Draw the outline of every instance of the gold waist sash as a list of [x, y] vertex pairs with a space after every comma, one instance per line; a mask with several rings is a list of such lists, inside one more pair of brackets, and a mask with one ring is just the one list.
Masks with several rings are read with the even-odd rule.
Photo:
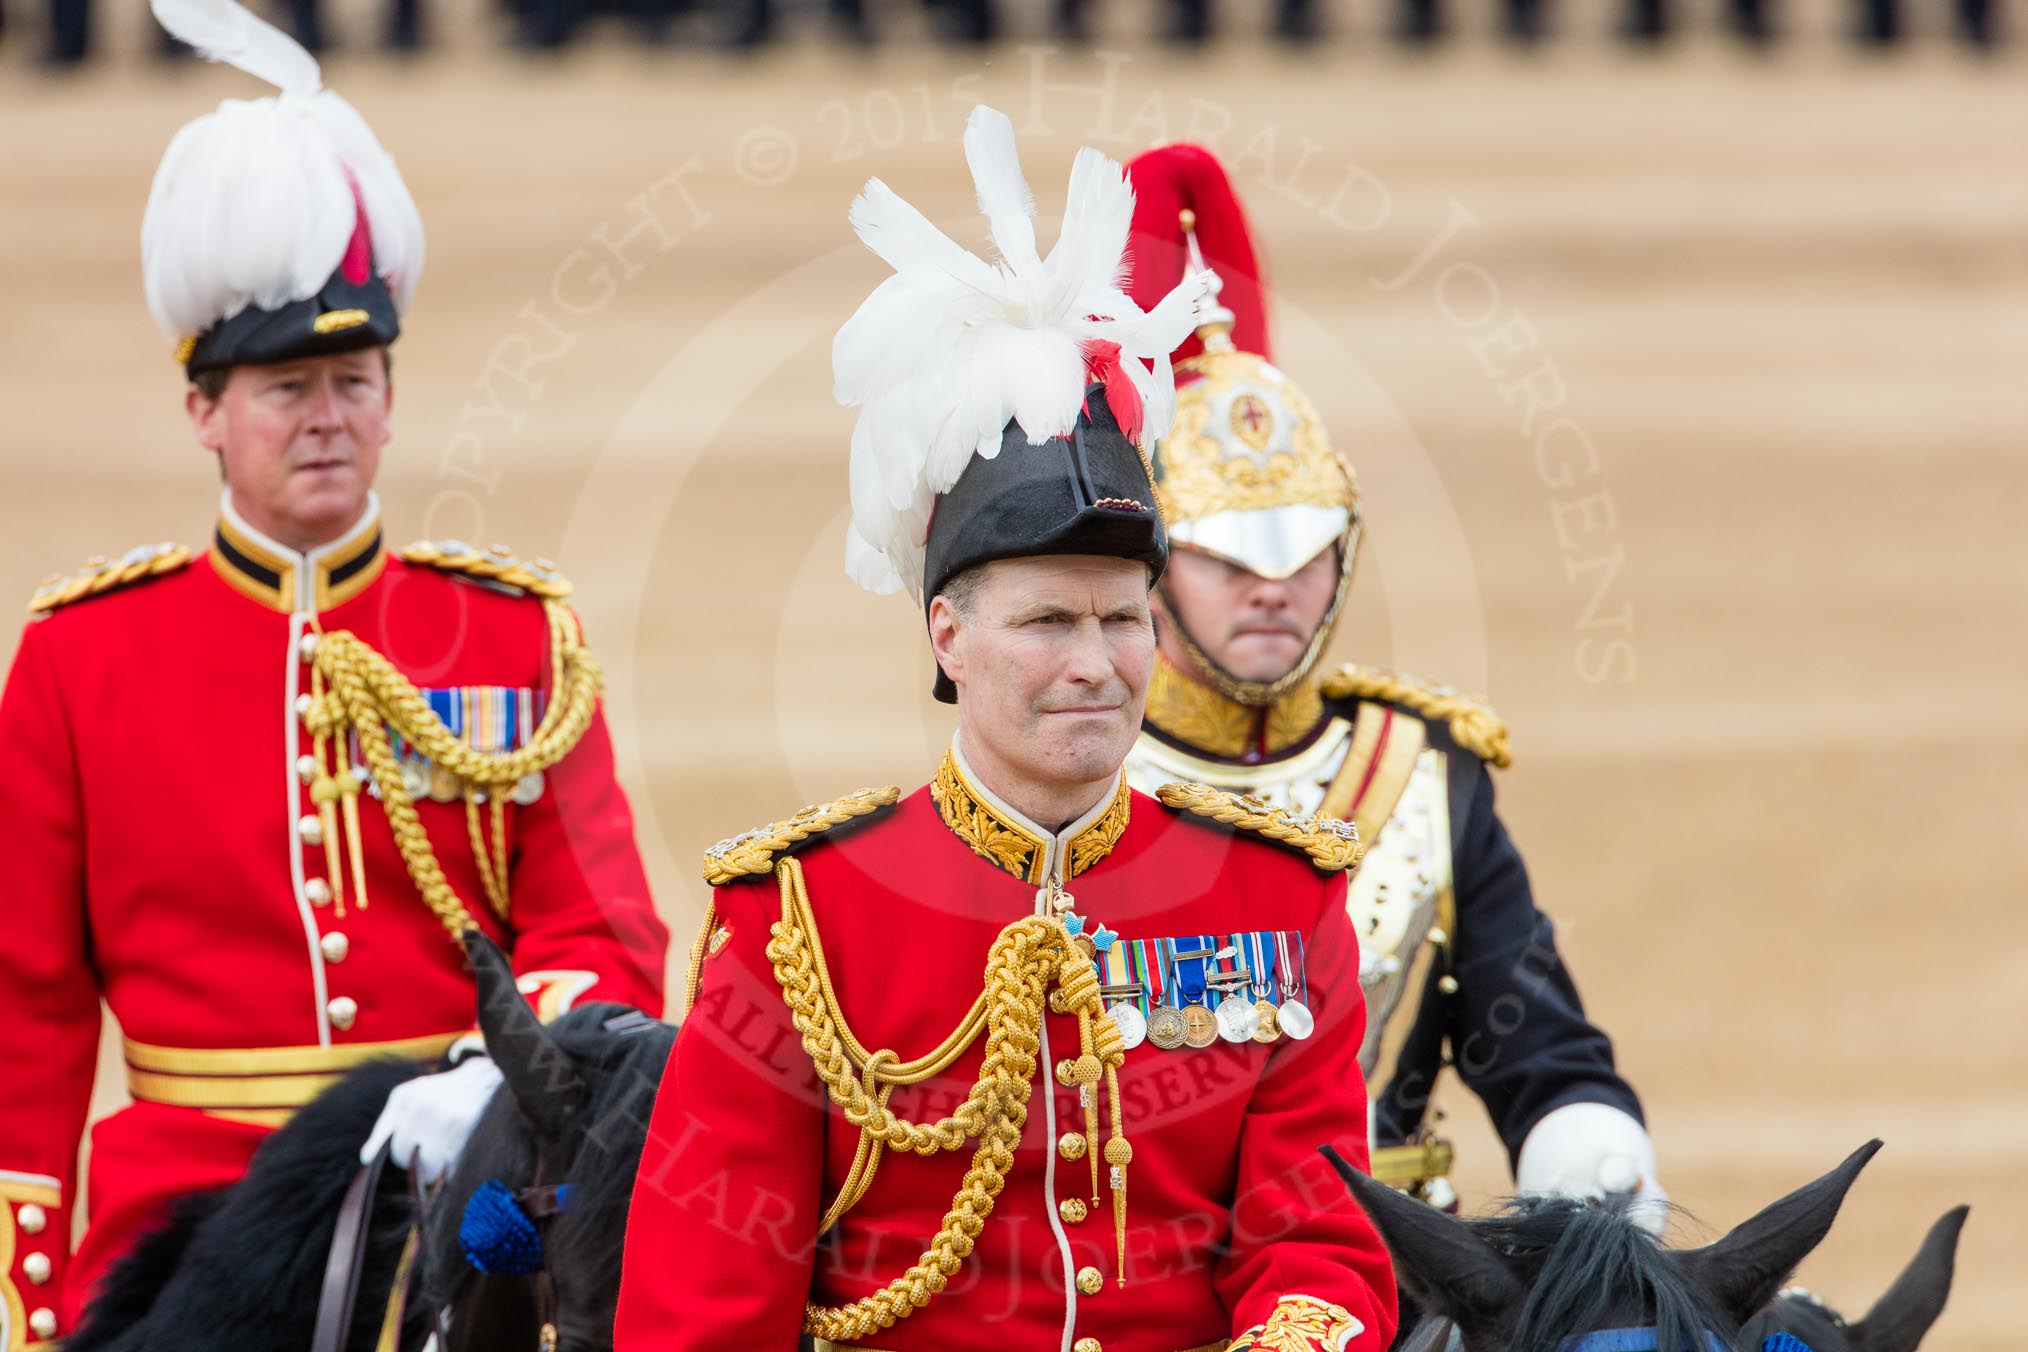
[[200, 1109], [218, 1117], [265, 1126], [281, 1126], [294, 1111], [358, 1066], [377, 1057], [429, 1062], [441, 1057], [464, 1034], [463, 1030], [400, 1040], [331, 1046], [291, 1046], [236, 1049], [196, 1049], [165, 1047], [123, 1038], [129, 1093], [137, 1101]]

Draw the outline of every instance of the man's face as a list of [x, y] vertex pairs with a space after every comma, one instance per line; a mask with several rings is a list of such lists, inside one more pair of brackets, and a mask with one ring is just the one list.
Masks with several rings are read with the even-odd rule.
[[1004, 560], [990, 564], [964, 615], [940, 595], [931, 605], [931, 633], [938, 660], [960, 691], [959, 720], [968, 756], [1004, 767], [1029, 784], [1062, 788], [1090, 784], [1118, 773], [1138, 733], [1154, 652], [1147, 566], [1137, 561], [1092, 556], [1061, 556]]
[[383, 348], [283, 363], [235, 367], [216, 400], [193, 387], [185, 402], [200, 444], [219, 454], [235, 508], [258, 530], [291, 547], [306, 549], [336, 538], [362, 515], [390, 429], [392, 393]]
[[[1161, 603], [1173, 619], [1178, 620], [1211, 660], [1236, 679], [1269, 683], [1287, 674], [1300, 661], [1335, 599], [1340, 571], [1336, 546], [1321, 552], [1290, 577], [1276, 581], [1210, 555], [1182, 548], [1173, 552], [1164, 576]], [[1163, 654], [1176, 666], [1189, 671], [1192, 662], [1172, 631], [1164, 630]]]

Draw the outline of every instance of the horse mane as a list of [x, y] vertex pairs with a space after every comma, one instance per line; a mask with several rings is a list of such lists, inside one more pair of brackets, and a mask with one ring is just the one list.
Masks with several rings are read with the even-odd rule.
[[[669, 1024], [639, 1020], [616, 1032], [606, 1025], [630, 1009], [612, 1003], [595, 1003], [571, 1010], [547, 1026], [549, 1036], [574, 1064], [591, 1091], [577, 1139], [565, 1143], [569, 1159], [545, 1158], [546, 1182], [571, 1184], [570, 1205], [549, 1222], [544, 1244], [545, 1263], [565, 1308], [589, 1303], [607, 1310], [603, 1346], [610, 1346], [610, 1308], [615, 1298], [627, 1216], [650, 1115], [677, 1029]], [[449, 1184], [430, 1210], [426, 1291], [431, 1305], [451, 1306], [476, 1277], [489, 1289], [481, 1305], [519, 1301], [501, 1288], [515, 1279], [478, 1278], [464, 1256], [457, 1235], [465, 1206], [480, 1183], [494, 1179], [516, 1189], [535, 1183], [537, 1143], [504, 1086], [495, 1096], [467, 1144]], [[582, 1330], [564, 1329], [565, 1345], [582, 1345]]]
[[1630, 1218], [1628, 1199], [1601, 1201], [1533, 1195], [1512, 1199], [1500, 1213], [1468, 1222], [1479, 1238], [1515, 1262], [1516, 1275], [1530, 1287], [1510, 1345], [1514, 1352], [1558, 1352], [1572, 1330], [1654, 1325], [1659, 1349], [1708, 1349], [1705, 1331], [1715, 1333], [1729, 1352], [1736, 1347], [1729, 1323], [1648, 1232]]
[[[342, 1199], [359, 1169], [358, 1153], [393, 1088], [424, 1070], [411, 1062], [369, 1061], [297, 1112], [288, 1125], [260, 1144], [243, 1179], [231, 1188], [188, 1198], [110, 1270], [89, 1306], [82, 1326], [63, 1343], [67, 1352], [137, 1352], [171, 1346], [182, 1352], [246, 1352], [250, 1348], [309, 1346], [329, 1247]], [[363, 1301], [386, 1300], [411, 1212], [405, 1194], [375, 1208], [360, 1287]], [[372, 1347], [378, 1319], [356, 1326], [349, 1347]]]

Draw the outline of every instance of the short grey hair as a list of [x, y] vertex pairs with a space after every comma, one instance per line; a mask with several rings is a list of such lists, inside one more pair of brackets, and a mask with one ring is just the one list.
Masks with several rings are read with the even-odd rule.
[[960, 617], [968, 620], [972, 618], [978, 594], [985, 582], [986, 571], [990, 566], [990, 562], [971, 565], [948, 578], [938, 592]]

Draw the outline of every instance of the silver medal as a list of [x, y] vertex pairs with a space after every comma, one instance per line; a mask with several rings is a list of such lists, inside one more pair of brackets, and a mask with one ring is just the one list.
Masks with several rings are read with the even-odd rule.
[[401, 775], [405, 794], [413, 803], [427, 796], [430, 785], [430, 778], [426, 762], [415, 759], [404, 759], [401, 764]]
[[1284, 999], [1278, 1010], [1279, 1026], [1284, 1034], [1299, 1041], [1308, 1038], [1314, 1031], [1314, 1017], [1304, 1004], [1293, 997]]
[[1120, 1034], [1125, 1048], [1131, 1050], [1142, 1044], [1147, 1038], [1147, 1021], [1135, 1004], [1120, 1003], [1112, 1006], [1108, 1011]]
[[520, 777], [513, 787], [511, 798], [514, 803], [524, 807], [534, 804], [540, 797], [544, 788], [544, 775], [542, 771], [537, 770]]
[[1217, 1007], [1216, 1013], [1219, 1036], [1230, 1042], [1250, 1042], [1259, 1026], [1259, 1015], [1252, 1002], [1235, 994], [1227, 996]]

